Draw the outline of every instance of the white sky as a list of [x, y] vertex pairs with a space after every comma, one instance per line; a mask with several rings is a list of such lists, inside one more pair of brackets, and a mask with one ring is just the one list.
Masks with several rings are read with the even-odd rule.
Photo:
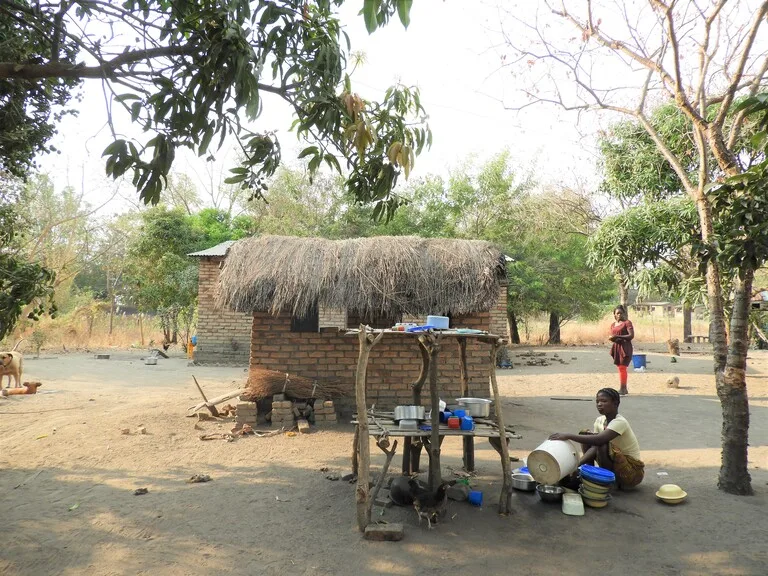
[[[433, 147], [417, 158], [412, 178], [432, 173], [444, 174], [471, 156], [481, 161], [507, 147], [524, 172], [533, 169], [541, 183], [572, 183], [578, 178], [595, 182], [594, 128], [583, 123], [577, 127], [577, 116], [546, 106], [529, 107], [520, 113], [503, 109], [500, 99], [510, 100], [509, 72], [499, 72], [500, 56], [492, 47], [499, 26], [497, 9], [493, 3], [468, 2], [457, 0], [419, 0], [413, 5], [409, 30], [405, 31], [396, 17], [385, 27], [368, 36], [362, 17], [356, 14], [363, 2], [347, 2], [341, 15], [355, 51], [364, 51], [368, 62], [353, 75], [353, 88], [366, 98], [380, 98], [386, 88], [397, 81], [420, 87], [423, 103], [429, 115], [434, 137]], [[97, 81], [87, 81], [79, 117], [64, 119], [55, 143], [64, 153], [40, 158], [41, 168], [53, 175], [57, 186], [71, 185], [84, 190], [86, 199], [93, 205], [100, 205], [112, 196], [116, 185], [105, 177], [101, 153], [110, 140], [101, 83]], [[288, 130], [291, 120], [286, 107], [279, 102], [265, 101], [264, 111], [257, 124], [258, 130], [277, 129], [283, 148], [285, 164], [295, 164], [296, 153], [303, 147]], [[204, 160], [185, 153], [177, 158], [173, 171], [188, 173], [201, 186], [207, 172], [213, 172], [216, 178], [233, 163], [233, 155], [221, 151], [216, 166], [206, 166]], [[121, 211], [128, 202], [137, 201], [138, 193], [124, 185], [119, 199], [108, 203], [107, 212]], [[118, 126], [129, 132], [128, 122], [118, 122]]]

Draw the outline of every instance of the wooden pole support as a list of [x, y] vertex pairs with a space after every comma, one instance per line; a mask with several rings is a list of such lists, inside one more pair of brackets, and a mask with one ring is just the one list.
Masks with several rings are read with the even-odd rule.
[[369, 505], [370, 491], [369, 487], [370, 477], [370, 454], [368, 418], [365, 387], [368, 361], [371, 349], [383, 338], [383, 332], [374, 336], [366, 331], [366, 326], [361, 324], [359, 335], [359, 355], [355, 379], [355, 388], [357, 415], [359, 434], [359, 471], [356, 492], [356, 507], [358, 528], [362, 533], [370, 522], [370, 509]]
[[368, 504], [368, 516], [370, 517], [373, 504], [385, 480], [388, 469], [396, 451], [398, 442], [395, 440], [390, 450], [385, 450], [389, 445], [388, 440], [384, 439], [381, 439], [377, 442], [377, 446], [383, 451], [386, 456], [385, 462], [382, 468], [380, 476], [370, 496]]
[[491, 344], [490, 351], [489, 372], [492, 391], [493, 392], [497, 423], [500, 435], [500, 442], [503, 477], [501, 492], [499, 503], [499, 514], [506, 515], [511, 512], [511, 494], [512, 496], [510, 461], [503, 416], [503, 410], [496, 377], [496, 358], [498, 350], [504, 342], [500, 339]]
[[426, 341], [426, 346], [429, 352], [429, 375], [431, 406], [431, 437], [429, 445], [429, 485], [431, 490], [436, 490], [438, 486], [442, 483], [441, 474], [439, 420], [439, 396], [437, 384], [438, 356], [440, 349], [440, 335], [428, 334]]
[[210, 412], [212, 416], [216, 417], [220, 416], [219, 415], [218, 411], [215, 405], [210, 404], [201, 387], [196, 379], [194, 375], [192, 377], [196, 386], [200, 393], [203, 399], [206, 406]]

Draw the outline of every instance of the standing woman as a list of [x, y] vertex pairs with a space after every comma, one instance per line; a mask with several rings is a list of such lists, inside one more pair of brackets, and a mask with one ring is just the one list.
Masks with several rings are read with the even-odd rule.
[[610, 352], [615, 364], [618, 368], [620, 380], [620, 388], [619, 392], [622, 396], [628, 394], [627, 383], [628, 375], [627, 368], [632, 359], [633, 351], [632, 341], [634, 337], [634, 329], [632, 323], [628, 319], [626, 310], [621, 304], [614, 309], [614, 321], [610, 328], [611, 334], [609, 340], [613, 343]]

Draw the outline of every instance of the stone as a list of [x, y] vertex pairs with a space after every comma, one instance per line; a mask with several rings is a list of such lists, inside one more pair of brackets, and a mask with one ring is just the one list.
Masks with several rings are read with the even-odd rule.
[[447, 497], [452, 500], [457, 501], [463, 501], [467, 500], [470, 490], [468, 485], [464, 484], [456, 484], [449, 487], [447, 491]]
[[403, 523], [389, 523], [387, 524], [370, 524], [365, 529], [364, 538], [373, 541], [399, 541], [403, 539], [404, 535]]
[[304, 419], [298, 419], [297, 422], [298, 429], [300, 433], [304, 433], [305, 434], [310, 432], [310, 426], [308, 421]]

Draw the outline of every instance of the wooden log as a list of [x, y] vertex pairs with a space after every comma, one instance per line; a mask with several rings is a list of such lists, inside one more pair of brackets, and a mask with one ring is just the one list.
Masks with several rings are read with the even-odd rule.
[[475, 461], [474, 438], [471, 436], [463, 436], [463, 458], [464, 470], [468, 472], [473, 472], [475, 469]]
[[[385, 449], [389, 445], [387, 439], [381, 439], [377, 442], [377, 446], [383, 451], [386, 456], [386, 459], [376, 484], [370, 496], [368, 503], [368, 516], [370, 517], [373, 505], [378, 494], [385, 480], [388, 469], [397, 449], [397, 440], [395, 440], [390, 450]], [[386, 440], [386, 446], [383, 444]]]
[[438, 486], [442, 483], [441, 474], [440, 452], [439, 415], [439, 396], [437, 382], [438, 357], [440, 349], [440, 335], [429, 334], [427, 337], [427, 346], [429, 353], [429, 375], [431, 406], [431, 439], [428, 450], [429, 456], [429, 485], [431, 490], [436, 490]]
[[352, 439], [352, 474], [357, 475], [358, 470], [357, 451], [360, 440], [360, 426], [355, 425], [355, 435]]
[[370, 474], [370, 448], [365, 384], [366, 384], [367, 367], [371, 349], [383, 338], [383, 331], [375, 336], [366, 332], [365, 326], [361, 324], [359, 334], [359, 354], [355, 378], [355, 389], [359, 434], [359, 469], [356, 493], [356, 510], [358, 529], [363, 533], [370, 522], [370, 510], [368, 506], [370, 494], [369, 490]]
[[194, 413], [203, 408], [207, 408], [221, 403], [232, 399], [240, 395], [243, 391], [240, 389], [230, 392], [221, 396], [211, 399], [206, 402], [200, 403], [188, 409], [188, 416], [194, 416]]
[[469, 383], [467, 365], [467, 358], [466, 354], [467, 346], [467, 339], [458, 339], [457, 341], [459, 348], [460, 370], [461, 398], [469, 396], [469, 388], [468, 390]]
[[411, 385], [412, 389], [413, 405], [422, 405], [421, 396], [422, 388], [428, 377], [430, 358], [429, 353], [425, 345], [426, 337], [422, 334], [417, 340], [422, 359], [420, 373], [416, 381]]
[[501, 457], [502, 463], [503, 479], [499, 503], [499, 514], [506, 515], [511, 512], [511, 499], [512, 495], [510, 462], [507, 441], [504, 435], [505, 428], [504, 423], [502, 405], [496, 378], [496, 357], [499, 347], [503, 345], [503, 340], [498, 339], [490, 347], [489, 373], [491, 386], [494, 398], [494, 405], [496, 414], [497, 426], [502, 435], [500, 439]]
[[208, 409], [213, 417], [218, 417], [219, 415], [218, 411], [215, 406], [210, 404], [201, 387], [193, 374], [192, 378], [204, 401], [204, 404]]

